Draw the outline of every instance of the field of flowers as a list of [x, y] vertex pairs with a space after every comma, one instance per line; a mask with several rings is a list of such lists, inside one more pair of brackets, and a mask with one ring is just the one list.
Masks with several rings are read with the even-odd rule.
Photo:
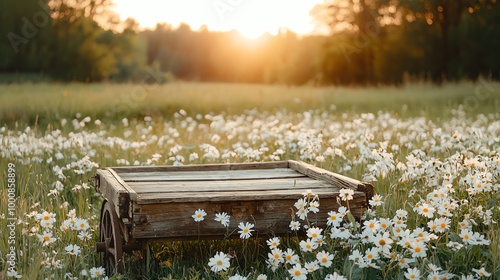
[[[0, 276], [25, 279], [107, 279], [94, 246], [99, 237], [99, 212], [103, 198], [93, 188], [93, 175], [98, 167], [128, 165], [167, 165], [267, 161], [298, 159], [335, 172], [373, 183], [377, 195], [369, 202], [373, 207], [360, 222], [354, 220], [345, 206], [329, 213], [328, 227], [322, 229], [306, 221], [321, 206], [321, 198], [311, 193], [297, 194], [296, 217], [290, 221], [290, 236], [258, 239], [252, 237], [253, 220], [238, 225], [231, 223], [231, 217], [224, 213], [206, 213], [203, 208], [193, 214], [193, 223], [202, 223], [207, 219], [217, 219], [234, 239], [156, 244], [152, 248], [160, 264], [144, 279], [500, 279], [500, 192], [500, 111], [467, 110], [467, 104], [447, 109], [439, 118], [427, 115], [400, 117], [401, 112], [382, 110], [369, 112], [341, 111], [331, 102], [323, 106], [268, 110], [254, 109], [231, 113], [190, 111], [189, 103], [169, 115], [151, 113], [140, 116], [99, 119], [82, 114], [51, 116], [51, 122], [43, 126], [30, 124], [31, 117], [19, 122], [5, 121], [0, 130], [0, 172], [2, 179], [0, 194], [0, 231]], [[108, 278], [128, 279], [142, 273], [133, 265], [127, 265], [127, 274]], [[343, 199], [350, 200], [349, 192], [343, 192]]]

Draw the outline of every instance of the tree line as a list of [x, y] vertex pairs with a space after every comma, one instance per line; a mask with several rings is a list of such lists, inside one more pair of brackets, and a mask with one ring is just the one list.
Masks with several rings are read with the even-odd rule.
[[275, 36], [266, 34], [255, 40], [247, 39], [235, 32], [215, 32], [202, 28], [196, 31], [184, 24], [174, 28], [167, 24], [158, 24], [154, 30], [138, 30], [137, 23], [130, 19], [121, 22], [108, 10], [109, 0], [23, 0], [22, 4], [14, 0], [1, 0], [0, 5], [0, 35], [0, 73], [37, 73], [49, 76], [55, 80], [92, 82], [103, 81], [141, 81], [152, 68], [163, 74], [164, 80], [173, 79], [201, 81], [257, 83], [275, 83], [295, 85], [308, 84], [322, 85], [333, 84], [351, 85], [384, 84], [396, 84], [412, 79], [440, 82], [467, 79], [471, 81], [483, 75], [495, 80], [500, 78], [500, 6], [495, 0], [328, 0], [311, 11], [312, 16], [331, 31], [328, 36], [299, 36], [288, 30], [282, 30]]

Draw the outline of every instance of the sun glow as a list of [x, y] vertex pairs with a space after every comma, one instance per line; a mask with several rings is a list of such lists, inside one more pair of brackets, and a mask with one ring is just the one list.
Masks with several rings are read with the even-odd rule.
[[154, 28], [157, 23], [168, 23], [175, 27], [182, 23], [189, 24], [194, 31], [205, 25], [212, 31], [225, 31], [236, 30], [248, 38], [255, 39], [266, 33], [277, 34], [283, 27], [299, 34], [307, 34], [314, 31], [314, 25], [309, 15], [309, 11], [322, 0], [297, 1], [277, 0], [270, 1], [260, 0], [211, 0], [207, 1], [187, 0], [180, 1], [150, 0], [137, 1], [115, 0], [114, 11], [124, 20], [130, 17], [136, 19], [141, 28]]

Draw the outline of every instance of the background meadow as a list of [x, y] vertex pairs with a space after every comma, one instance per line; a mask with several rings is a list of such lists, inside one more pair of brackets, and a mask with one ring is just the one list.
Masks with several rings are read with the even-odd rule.
[[[357, 225], [344, 218], [321, 231], [324, 243], [312, 251], [305, 251], [299, 243], [308, 239], [304, 221], [295, 218], [302, 226], [298, 232], [290, 231], [290, 237], [280, 239], [280, 245], [269, 249], [267, 242], [268, 237], [240, 239], [235, 231], [231, 240], [167, 243], [153, 245], [153, 253], [157, 258], [155, 269], [144, 279], [226, 279], [237, 274], [253, 279], [267, 275], [268, 279], [334, 279], [335, 272], [349, 279], [399, 279], [414, 276], [432, 279], [480, 278], [482, 274], [494, 279], [500, 277], [500, 255], [498, 191], [500, 171], [500, 97], [497, 83], [483, 80], [476, 83], [452, 83], [441, 86], [426, 84], [411, 84], [404, 87], [343, 88], [335, 87], [300, 87], [189, 83], [175, 83], [163, 85], [67, 84], [22, 84], [0, 85], [0, 131], [2, 188], [0, 228], [4, 237], [0, 242], [0, 275], [8, 276], [8, 189], [6, 184], [10, 173], [15, 172], [16, 260], [15, 271], [25, 279], [85, 279], [97, 276], [101, 265], [94, 246], [99, 237], [99, 211], [103, 199], [93, 188], [93, 175], [98, 167], [126, 165], [157, 165], [265, 161], [296, 159], [373, 184], [382, 201]], [[214, 272], [207, 263], [219, 252], [227, 254], [230, 265], [226, 271]], [[129, 279], [144, 274], [131, 257], [126, 268], [126, 274], [115, 278]], [[299, 258], [294, 262], [272, 260], [278, 248], [282, 257], [290, 248]], [[306, 278], [291, 275], [299, 264], [308, 267]], [[328, 266], [321, 263], [318, 254], [324, 252], [333, 258]], [[414, 253], [417, 245], [422, 246], [425, 254]], [[380, 237], [392, 246], [379, 245]], [[237, 230], [237, 225], [230, 224], [229, 231]], [[445, 222], [441, 230], [432, 226]], [[430, 209], [433, 215], [426, 214], [424, 208]], [[205, 219], [214, 219], [210, 213]]]

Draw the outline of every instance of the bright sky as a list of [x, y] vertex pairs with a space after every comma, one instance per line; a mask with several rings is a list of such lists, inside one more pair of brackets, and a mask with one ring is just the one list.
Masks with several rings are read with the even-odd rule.
[[123, 21], [129, 17], [135, 18], [143, 28], [151, 28], [161, 21], [177, 26], [182, 22], [189, 24], [193, 30], [198, 30], [204, 23], [209, 30], [226, 31], [236, 29], [244, 35], [255, 38], [266, 32], [276, 35], [280, 28], [285, 27], [299, 34], [305, 34], [313, 32], [314, 26], [308, 12], [317, 4], [323, 2], [322, 0], [140, 0], [114, 0], [115, 5], [114, 9], [120, 16]]

